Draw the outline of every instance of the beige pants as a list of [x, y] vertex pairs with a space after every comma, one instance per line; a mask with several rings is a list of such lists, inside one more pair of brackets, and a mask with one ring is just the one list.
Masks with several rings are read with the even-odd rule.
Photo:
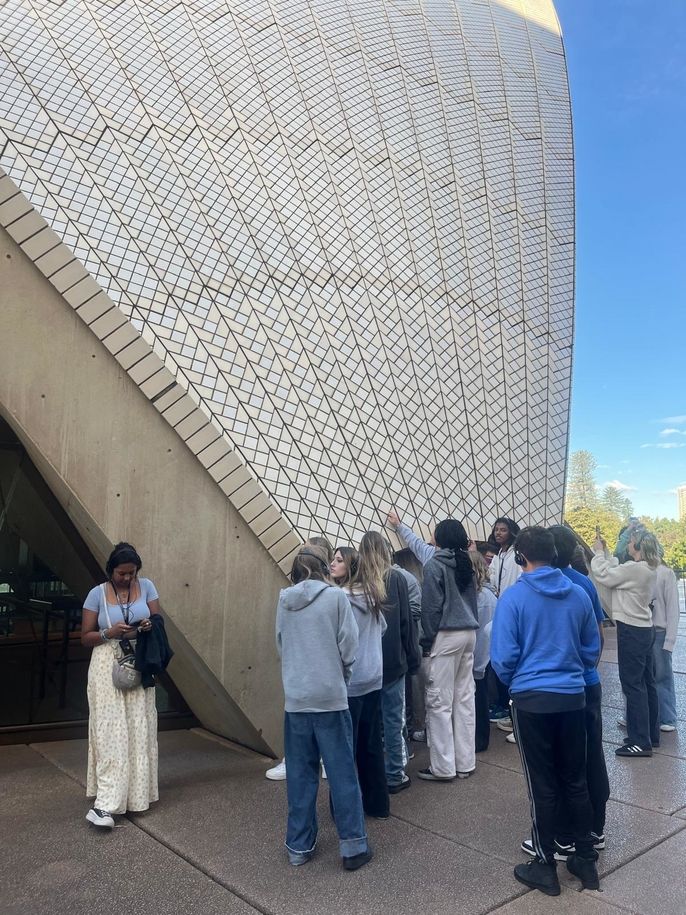
[[476, 638], [476, 630], [447, 630], [438, 632], [433, 645], [430, 658], [425, 661], [426, 690], [425, 694], [427, 734], [430, 750], [430, 763], [432, 772], [437, 776], [452, 777], [458, 772], [472, 772], [475, 768], [475, 713], [473, 667], [473, 654]]

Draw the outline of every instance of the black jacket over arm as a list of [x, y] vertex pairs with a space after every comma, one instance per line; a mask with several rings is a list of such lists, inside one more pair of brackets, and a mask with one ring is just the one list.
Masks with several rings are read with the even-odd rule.
[[170, 647], [166, 633], [164, 620], [161, 614], [155, 612], [150, 618], [152, 625], [150, 630], [138, 634], [136, 641], [135, 656], [135, 669], [142, 673], [142, 685], [147, 688], [154, 687], [155, 683], [154, 675], [160, 673], [166, 668], [174, 653]]

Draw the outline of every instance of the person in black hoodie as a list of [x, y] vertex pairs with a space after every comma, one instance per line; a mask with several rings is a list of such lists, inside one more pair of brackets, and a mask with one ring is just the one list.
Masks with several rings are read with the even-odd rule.
[[382, 640], [383, 663], [382, 711], [384, 735], [384, 750], [386, 777], [389, 793], [394, 794], [410, 786], [410, 779], [404, 770], [407, 760], [406, 746], [403, 735], [405, 720], [405, 675], [417, 673], [421, 662], [416, 626], [411, 617], [408, 586], [402, 572], [392, 568], [392, 554], [385, 538], [379, 532], [368, 532], [363, 536], [360, 546], [360, 563], [368, 569], [376, 569], [376, 575], [383, 578], [386, 594], [382, 607], [387, 627]]
[[439, 523], [433, 535], [437, 550], [425, 565], [422, 592], [422, 636], [420, 640], [425, 661], [427, 730], [430, 748], [430, 766], [418, 773], [419, 778], [435, 781], [449, 781], [470, 776], [475, 768], [475, 709], [473, 667], [473, 656], [479, 622], [473, 568], [467, 552], [469, 539], [462, 524], [455, 520], [446, 520]]

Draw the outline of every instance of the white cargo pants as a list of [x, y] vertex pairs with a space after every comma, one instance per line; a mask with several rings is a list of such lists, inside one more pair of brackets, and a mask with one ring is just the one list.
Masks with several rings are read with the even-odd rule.
[[438, 632], [432, 648], [430, 658], [424, 660], [427, 739], [430, 747], [430, 764], [432, 772], [437, 776], [452, 777], [458, 772], [472, 772], [475, 768], [475, 711], [473, 669], [473, 655], [476, 638], [476, 630], [444, 630]]

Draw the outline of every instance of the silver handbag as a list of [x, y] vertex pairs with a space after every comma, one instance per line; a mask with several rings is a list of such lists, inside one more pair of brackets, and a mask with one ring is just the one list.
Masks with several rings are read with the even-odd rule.
[[141, 685], [142, 679], [141, 672], [135, 669], [135, 656], [131, 654], [119, 658], [115, 657], [112, 670], [112, 679], [114, 687], [121, 690], [126, 690], [134, 688]]
[[[135, 654], [124, 654], [119, 644], [114, 645], [114, 656], [112, 671], [112, 681], [115, 688], [122, 690], [129, 690], [141, 685], [142, 681], [142, 673], [135, 669]], [[112, 625], [107, 606], [105, 585], [101, 585], [101, 599], [109, 629]]]

